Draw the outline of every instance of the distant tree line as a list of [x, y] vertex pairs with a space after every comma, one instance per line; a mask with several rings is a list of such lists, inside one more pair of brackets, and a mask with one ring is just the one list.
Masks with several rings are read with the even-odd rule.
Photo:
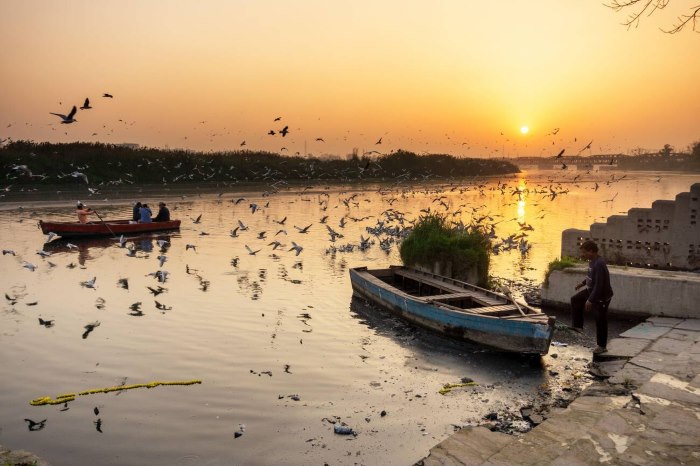
[[214, 182], [236, 183], [241, 182], [311, 181], [404, 180], [427, 180], [515, 173], [519, 171], [515, 164], [502, 160], [459, 158], [444, 154], [420, 155], [402, 150], [373, 157], [355, 155], [348, 160], [281, 155], [276, 153], [247, 151], [215, 152], [197, 152], [148, 148], [132, 148], [115, 145], [88, 143], [70, 143], [62, 144], [15, 141], [0, 147], [0, 163], [6, 184], [46, 183], [51, 184], [86, 183], [90, 186]]

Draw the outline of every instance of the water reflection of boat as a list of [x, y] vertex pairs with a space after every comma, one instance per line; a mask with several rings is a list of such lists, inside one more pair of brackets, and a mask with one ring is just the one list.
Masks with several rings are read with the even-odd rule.
[[40, 221], [39, 223], [43, 233], [48, 234], [52, 232], [64, 238], [88, 237], [118, 235], [129, 235], [138, 234], [146, 232], [174, 230], [179, 229], [180, 225], [180, 220], [174, 220], [162, 222], [138, 223], [134, 223], [128, 220], [107, 220], [105, 221], [94, 221], [85, 223], [73, 222], [48, 222]]
[[547, 354], [553, 334], [555, 318], [528, 307], [518, 305], [505, 296], [467, 283], [433, 274], [394, 265], [388, 269], [369, 270], [365, 267], [349, 269], [353, 293], [413, 322], [451, 336], [481, 344], [505, 351], [524, 353]]
[[[42, 249], [47, 252], [54, 254], [59, 253], [67, 253], [77, 250], [79, 264], [84, 265], [86, 261], [94, 259], [91, 250], [100, 250], [121, 245], [115, 238], [95, 237], [88, 237], [75, 242], [77, 244], [72, 244], [69, 239], [61, 238], [57, 238], [43, 245]], [[165, 247], [168, 247], [173, 233], [166, 233], [164, 234], [145, 234], [128, 237], [123, 244], [124, 248], [135, 251], [142, 251], [146, 253], [152, 252], [154, 248], [154, 241], [158, 241], [163, 240], [168, 242]]]

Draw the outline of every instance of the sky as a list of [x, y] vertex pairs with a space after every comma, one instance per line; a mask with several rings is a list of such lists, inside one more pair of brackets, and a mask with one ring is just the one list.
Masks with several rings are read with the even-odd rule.
[[[666, 143], [681, 151], [700, 138], [700, 34], [689, 27], [673, 36], [662, 32], [698, 0], [672, 0], [667, 8], [642, 19], [637, 28], [623, 27], [626, 12], [616, 13], [597, 0], [402, 1], [254, 0], [123, 0], [119, 2], [96, 0], [0, 0], [0, 139], [64, 142], [83, 141], [139, 144], [143, 146], [201, 151], [252, 150], [319, 155], [404, 149], [420, 153], [447, 153], [461, 157], [553, 156], [565, 148], [566, 155], [628, 153], [639, 148], [658, 152]], [[63, 124], [51, 112], [66, 114], [89, 98], [93, 109], [78, 111], [75, 124]], [[285, 138], [277, 132], [285, 126], [290, 130]]]

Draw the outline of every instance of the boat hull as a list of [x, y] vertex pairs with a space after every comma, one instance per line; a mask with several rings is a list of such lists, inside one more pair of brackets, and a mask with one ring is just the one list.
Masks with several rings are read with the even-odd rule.
[[366, 268], [350, 269], [351, 284], [355, 294], [414, 323], [437, 331], [449, 336], [488, 346], [503, 351], [531, 354], [547, 354], [550, 345], [554, 328], [554, 318], [537, 319], [541, 322], [530, 322], [527, 318], [521, 319], [511, 317], [506, 319], [492, 316], [483, 316], [466, 311], [449, 309], [425, 301], [403, 292], [368, 273]]
[[130, 235], [148, 232], [174, 230], [179, 229], [180, 225], [180, 220], [174, 220], [163, 222], [137, 223], [131, 223], [127, 220], [107, 220], [103, 222], [100, 221], [84, 223], [74, 222], [39, 222], [42, 232], [45, 234], [52, 232], [61, 237], [66, 238], [92, 237], [116, 235]]

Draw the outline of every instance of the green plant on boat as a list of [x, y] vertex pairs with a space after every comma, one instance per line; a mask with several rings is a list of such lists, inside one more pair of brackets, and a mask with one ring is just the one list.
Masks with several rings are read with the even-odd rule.
[[545, 273], [544, 284], [544, 288], [548, 287], [549, 283], [549, 278], [552, 272], [556, 270], [561, 270], [583, 264], [585, 261], [569, 256], [564, 256], [564, 257], [555, 259], [555, 260], [549, 263], [547, 269]]
[[446, 217], [438, 214], [430, 214], [419, 218], [409, 236], [401, 243], [400, 253], [404, 266], [430, 266], [436, 263], [448, 265], [452, 272], [452, 276], [458, 279], [469, 276], [471, 270], [476, 270], [477, 280], [476, 285], [484, 287], [488, 285], [488, 277], [490, 242], [486, 234], [478, 228], [456, 228], [449, 225]]

